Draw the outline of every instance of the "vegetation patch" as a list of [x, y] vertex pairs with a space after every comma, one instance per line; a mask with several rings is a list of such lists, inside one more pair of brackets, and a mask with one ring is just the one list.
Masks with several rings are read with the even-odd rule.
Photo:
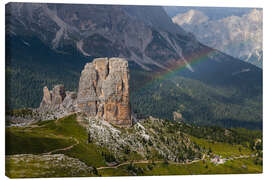
[[89, 167], [82, 162], [77, 159], [71, 158], [62, 154], [48, 155], [27, 155], [12, 155], [6, 157], [6, 175], [11, 178], [25, 178], [58, 177], [72, 177], [76, 176], [78, 177], [87, 176], [87, 177], [91, 176], [95, 176], [93, 167]]
[[191, 140], [197, 144], [205, 149], [208, 149], [209, 152], [217, 155], [221, 155], [223, 157], [228, 157], [244, 155], [251, 155], [252, 153], [252, 151], [250, 149], [246, 148], [241, 145], [233, 145], [231, 144], [218, 142], [205, 140], [205, 139], [193, 137], [191, 135]]
[[[6, 172], [9, 177], [50, 177], [79, 176], [114, 176], [137, 175], [159, 175], [194, 174], [239, 173], [260, 173], [262, 170], [262, 148], [261, 131], [248, 131], [241, 129], [226, 129], [210, 127], [198, 127], [178, 122], [173, 122], [151, 117], [143, 120], [128, 129], [119, 128], [102, 121], [95, 122], [91, 121], [91, 134], [90, 138], [86, 127], [77, 121], [77, 115], [74, 114], [63, 118], [55, 120], [43, 121], [24, 127], [6, 127]], [[227, 158], [224, 164], [216, 165], [210, 161], [217, 155], [221, 158]], [[241, 137], [241, 142], [236, 141], [233, 137], [237, 138]], [[76, 166], [73, 171], [69, 171], [70, 167]], [[204, 134], [206, 138], [201, 138], [200, 134]], [[240, 157], [239, 159], [233, 157]]]
[[[12, 127], [6, 128], [6, 155], [17, 154], [35, 154], [46, 153], [55, 150], [59, 149], [60, 150], [52, 153], [56, 153], [54, 154], [62, 153], [74, 158], [77, 158], [89, 166], [99, 166], [106, 165], [104, 157], [101, 155], [102, 149], [104, 152], [107, 148], [101, 148], [94, 144], [87, 141], [88, 136], [87, 131], [84, 127], [80, 126], [76, 119], [76, 115], [72, 115], [67, 117], [56, 120], [45, 121], [39, 122], [28, 127]], [[72, 148], [65, 150], [66, 147], [70, 147], [70, 146], [74, 145]]]
[[107, 169], [103, 169], [98, 171], [101, 176], [111, 176], [116, 174], [119, 172], [124, 173], [120, 175], [124, 175], [130, 176], [137, 175], [147, 176], [158, 175], [188, 175], [211, 174], [237, 174], [258, 173], [262, 173], [262, 166], [254, 163], [255, 158], [249, 158], [247, 159], [239, 159], [231, 161], [227, 161], [225, 164], [216, 165], [208, 161], [201, 161], [189, 164], [177, 164], [168, 162], [168, 163], [161, 162], [159, 163], [132, 164], [121, 166], [118, 168]]

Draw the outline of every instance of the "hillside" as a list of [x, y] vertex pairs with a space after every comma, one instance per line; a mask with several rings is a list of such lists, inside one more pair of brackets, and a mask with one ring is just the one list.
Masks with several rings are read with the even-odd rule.
[[[131, 95], [133, 99], [131, 106], [135, 112], [144, 116], [154, 115], [159, 118], [173, 119], [172, 115], [174, 111], [180, 111], [186, 120], [192, 123], [219, 125], [225, 127], [246, 127], [261, 128], [262, 116], [262, 70], [202, 44], [192, 34], [185, 31], [173, 23], [162, 7], [142, 6], [121, 6], [62, 4], [10, 3], [6, 7], [6, 90], [7, 94], [6, 103], [7, 111], [17, 109], [30, 107], [34, 108], [38, 107], [42, 96], [42, 88], [47, 85], [50, 90], [55, 84], [65, 84], [66, 90], [77, 91], [80, 73], [85, 63], [90, 62], [96, 57], [122, 57], [127, 58], [131, 74], [130, 82], [132, 90]], [[153, 104], [153, 88], [159, 87], [157, 94], [163, 92], [168, 99], [167, 92], [171, 91], [172, 103], [168, 104], [168, 100], [164, 98]], [[156, 79], [162, 79], [171, 89], [164, 86], [157, 86]], [[175, 84], [183, 85], [181, 83], [189, 84], [187, 88], [180, 90]], [[178, 107], [182, 104], [186, 106], [185, 113]], [[166, 107], [167, 112], [157, 110], [161, 107]], [[151, 91], [151, 94], [143, 93], [142, 89]], [[204, 97], [202, 98], [197, 90], [204, 92]], [[209, 110], [217, 104], [219, 109]], [[169, 78], [173, 78], [175, 82], [171, 84]], [[187, 99], [192, 97], [191, 102]], [[194, 111], [192, 107], [197, 107]]]
[[[175, 123], [151, 117], [141, 121], [130, 128], [119, 128], [111, 125], [104, 121], [100, 121], [90, 120], [81, 115], [77, 114], [60, 119], [48, 121], [43, 121], [24, 127], [6, 127], [6, 175], [13, 178], [32, 177], [94, 176], [122, 175], [153, 175], [178, 174], [237, 173], [258, 173], [262, 172], [261, 159], [260, 154], [254, 155], [261, 150], [259, 144], [254, 142], [261, 138], [260, 132], [232, 129], [198, 128], [182, 123]], [[208, 139], [198, 137], [198, 131], [208, 134]], [[215, 165], [215, 156], [219, 156], [222, 160], [219, 165]], [[90, 124], [90, 135], [87, 134], [87, 128]]]
[[131, 92], [131, 98], [132, 110], [140, 117], [144, 117], [153, 116], [174, 121], [173, 112], [177, 112], [181, 114], [182, 118], [177, 120], [192, 124], [212, 126], [215, 125], [228, 128], [237, 127], [242, 127], [250, 129], [262, 129], [262, 125], [261, 121], [262, 117], [262, 96], [259, 94], [255, 94], [256, 90], [246, 91], [246, 95], [243, 95], [244, 87], [238, 89], [230, 86], [226, 87], [214, 87], [198, 80], [193, 80], [185, 77], [169, 76], [169, 78], [161, 78], [153, 80], [145, 86], [143, 86], [134, 92]]

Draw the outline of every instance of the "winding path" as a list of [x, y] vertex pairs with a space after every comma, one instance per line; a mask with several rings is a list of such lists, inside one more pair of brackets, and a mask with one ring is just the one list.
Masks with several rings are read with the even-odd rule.
[[56, 149], [49, 152], [43, 153], [41, 154], [44, 155], [51, 155], [51, 154], [56, 152], [59, 151], [65, 151], [70, 149], [74, 147], [74, 146], [79, 144], [79, 141], [75, 138], [73, 139], [77, 142], [76, 143], [67, 147], [59, 149]]
[[[107, 169], [111, 169], [111, 168], [115, 169], [121, 167], [119, 166], [127, 165], [131, 163], [135, 164], [139, 164], [152, 163], [152, 162], [157, 163], [161, 163], [165, 161], [152, 161], [146, 160], [142, 160], [140, 161], [129, 161], [113, 166], [106, 166], [97, 168], [97, 170]], [[182, 162], [167, 161], [170, 163], [168, 164], [177, 164], [182, 165], [187, 164], [191, 164], [204, 160], [204, 158], [200, 159], [197, 159], [192, 161]], [[228, 158], [228, 160], [232, 160], [244, 158], [248, 158], [252, 156], [253, 155], [240, 155], [242, 156]]]

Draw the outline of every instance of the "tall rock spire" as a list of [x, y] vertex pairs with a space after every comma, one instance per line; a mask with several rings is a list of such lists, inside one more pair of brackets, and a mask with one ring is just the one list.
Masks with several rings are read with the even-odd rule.
[[127, 60], [120, 58], [97, 58], [91, 63], [87, 63], [84, 68], [81, 74], [79, 85], [78, 97], [77, 101], [79, 110], [84, 113], [90, 117], [102, 118], [107, 121], [115, 125], [126, 127], [132, 125], [131, 116], [130, 104], [129, 95], [129, 75], [128, 64]]

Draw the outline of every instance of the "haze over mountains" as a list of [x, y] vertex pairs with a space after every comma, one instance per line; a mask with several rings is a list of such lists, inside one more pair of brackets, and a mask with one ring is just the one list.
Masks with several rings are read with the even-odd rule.
[[[180, 6], [178, 9], [167, 7], [167, 12], [175, 12], [178, 10], [179, 13], [170, 13], [174, 14], [172, 18], [173, 22], [177, 24], [189, 32], [196, 34], [196, 38], [201, 42], [209, 46], [217, 49], [228, 54], [262, 68], [263, 51], [262, 42], [262, 17], [263, 13], [262, 9], [246, 9], [242, 8], [234, 9], [238, 11], [233, 11], [232, 12], [233, 8], [222, 9], [218, 8], [185, 8], [184, 6], [182, 11]], [[207, 12], [208, 9], [211, 12]]]
[[224, 18], [230, 16], [241, 16], [249, 12], [250, 12], [251, 8], [241, 8], [229, 7], [231, 8], [225, 7], [211, 7], [185, 6], [164, 6], [164, 8], [167, 13], [170, 17], [173, 17], [180, 13], [185, 13], [192, 9], [195, 10], [202, 12], [210, 18], [210, 20], [216, 20]]
[[[9, 3], [6, 7], [6, 49], [7, 97], [6, 102], [9, 109], [28, 107], [37, 107], [42, 98], [42, 89], [46, 84], [50, 90], [53, 85], [61, 83], [68, 89], [75, 90], [78, 85], [80, 72], [86, 62], [90, 62], [96, 57], [123, 57], [128, 60], [131, 73], [131, 95], [133, 111], [146, 116], [152, 115], [163, 118], [172, 119], [173, 111], [178, 111], [181, 104], [186, 106], [180, 111], [192, 122], [200, 122], [205, 124], [214, 122], [218, 124], [225, 121], [236, 122], [241, 125], [241, 121], [256, 121], [256, 127], [260, 127], [261, 120], [262, 70], [250, 64], [246, 63], [200, 43], [192, 33], [188, 33], [180, 27], [173, 23], [162, 7], [138, 6], [79, 5], [71, 4], [46, 4], [24, 3]], [[221, 108], [214, 113], [211, 108], [217, 106]], [[198, 89], [206, 92], [203, 97], [198, 93]], [[165, 78], [167, 74], [173, 75], [169, 80]], [[162, 81], [154, 81], [162, 79], [166, 85], [162, 86]], [[168, 104], [168, 98], [172, 98], [172, 103]], [[217, 116], [218, 112], [225, 112]], [[238, 113], [244, 115], [238, 117]], [[251, 116], [248, 114], [253, 111]]]

